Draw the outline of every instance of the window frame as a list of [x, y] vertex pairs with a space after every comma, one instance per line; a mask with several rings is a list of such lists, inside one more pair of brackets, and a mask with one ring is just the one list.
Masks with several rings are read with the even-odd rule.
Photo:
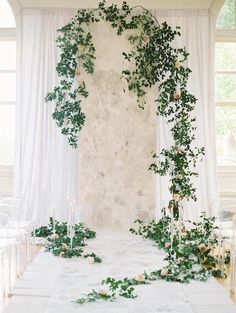
[[[0, 163], [0, 198], [8, 197], [12, 195], [13, 189], [13, 181], [14, 165], [1, 165]], [[15, 41], [16, 43], [16, 27], [12, 28], [0, 28], [0, 41]], [[11, 105], [16, 106], [16, 101], [0, 101], [0, 106], [3, 105]], [[12, 73], [16, 74], [16, 69], [14, 70], [0, 70], [0, 73]]]
[[[236, 43], [236, 0], [234, 0], [235, 10], [235, 25], [233, 29], [219, 29], [216, 27], [215, 46], [215, 51], [216, 49], [216, 43], [220, 42], [227, 43]], [[222, 176], [228, 175], [230, 173], [236, 174], [236, 165], [221, 165], [217, 164], [219, 175]], [[229, 106], [236, 107], [236, 101], [229, 102], [227, 101], [216, 101], [215, 99], [215, 105], [216, 107]], [[232, 71], [217, 71], [215, 68], [214, 73], [215, 80], [217, 75], [218, 74], [236, 74], [236, 70]], [[224, 4], [223, 4], [218, 13], [217, 18], [218, 18], [220, 11], [222, 8]], [[217, 26], [217, 19], [216, 20], [216, 26]]]
[[[225, 197], [235, 197], [236, 195], [235, 185], [236, 173], [236, 165], [223, 165], [217, 164], [219, 179], [219, 187], [220, 196], [224, 198]], [[235, 28], [233, 29], [216, 29], [215, 44], [219, 42], [223, 42], [236, 43], [236, 21], [235, 24]], [[222, 106], [231, 106], [236, 107], [236, 101], [228, 102], [224, 101], [224, 102], [215, 100], [215, 104], [216, 108]], [[236, 71], [216, 71], [216, 69], [215, 68], [214, 73], [214, 74], [215, 79], [217, 74], [236, 74]], [[236, 20], [236, 0], [235, 2], [235, 22]], [[217, 16], [218, 18], [220, 11], [220, 10], [219, 9]], [[215, 46], [215, 51], [216, 49], [216, 44]], [[221, 8], [220, 9], [222, 8], [224, 4], [223, 4]]]

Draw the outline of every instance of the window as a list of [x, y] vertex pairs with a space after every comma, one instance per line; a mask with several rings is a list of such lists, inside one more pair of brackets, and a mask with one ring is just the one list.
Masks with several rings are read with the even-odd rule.
[[15, 131], [14, 127], [15, 123], [14, 118], [15, 112], [16, 90], [16, 52], [15, 29], [15, 19], [12, 11], [7, 1], [5, 0], [0, 0], [0, 167], [9, 166], [13, 167], [14, 163], [14, 151]]
[[217, 141], [217, 147], [218, 165], [228, 167], [236, 167], [236, 61], [236, 45], [235, 0], [226, 0], [219, 14], [216, 27], [217, 27], [217, 39], [215, 49], [215, 88], [216, 110]]
[[15, 112], [16, 90], [16, 57], [15, 18], [7, 0], [0, 0], [0, 198], [8, 197], [12, 195], [13, 183], [14, 150], [15, 146]]
[[217, 23], [216, 27], [218, 28], [216, 29], [235, 29], [235, 1], [233, 0], [225, 0], [225, 2], [218, 16]]

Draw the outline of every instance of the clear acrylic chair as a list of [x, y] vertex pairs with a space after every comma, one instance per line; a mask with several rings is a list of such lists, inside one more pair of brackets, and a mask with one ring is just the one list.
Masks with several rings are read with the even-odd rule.
[[0, 312], [3, 307], [5, 302], [6, 294], [7, 291], [5, 285], [5, 278], [4, 280], [5, 270], [4, 266], [5, 262], [5, 253], [4, 248], [1, 247], [0, 250]]
[[233, 218], [236, 213], [236, 201], [230, 199], [227, 205], [227, 203], [220, 207], [219, 218], [219, 228], [222, 236], [230, 238], [232, 234], [232, 224]]
[[233, 219], [232, 226], [232, 233], [230, 245], [231, 247], [230, 252], [231, 250], [230, 263], [231, 267], [230, 282], [230, 290], [231, 294], [233, 294], [235, 293], [236, 285], [236, 216], [235, 214]]
[[215, 231], [215, 233], [218, 238], [218, 252], [217, 250], [218, 257], [219, 267], [222, 272], [224, 271], [225, 255], [225, 251], [231, 248], [231, 241], [233, 234], [233, 221], [234, 217], [236, 214], [236, 200], [231, 198], [224, 198], [222, 199], [221, 200], [221, 205], [219, 211], [219, 229]]
[[17, 198], [12, 198], [8, 197], [10, 198], [5, 198], [0, 201], [0, 205], [3, 204], [13, 206], [15, 209], [14, 215], [15, 222], [15, 226], [26, 229], [27, 233], [27, 249], [28, 253], [27, 258], [28, 261], [31, 261], [33, 257], [35, 249], [35, 231], [34, 222], [29, 220], [27, 217], [29, 212], [29, 207], [28, 203], [25, 199]]
[[3, 213], [7, 214], [9, 218], [9, 223], [7, 228], [4, 232], [0, 232], [0, 238], [2, 239], [13, 240], [17, 241], [17, 247], [16, 251], [17, 257], [17, 276], [20, 276], [22, 274], [26, 267], [28, 262], [28, 257], [30, 246], [29, 248], [30, 237], [30, 233], [27, 228], [20, 223], [20, 210], [14, 206], [13, 205], [5, 204], [0, 203], [0, 212]]
[[18, 236], [13, 236], [9, 237], [9, 218], [7, 214], [3, 212], [0, 212], [0, 235], [1, 269], [1, 279], [2, 285], [3, 299], [6, 299], [7, 294], [9, 294], [12, 287], [17, 277], [18, 266], [19, 262], [18, 255]]

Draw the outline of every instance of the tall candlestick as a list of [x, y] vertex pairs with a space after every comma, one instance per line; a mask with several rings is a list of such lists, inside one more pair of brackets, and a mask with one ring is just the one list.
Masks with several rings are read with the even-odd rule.
[[56, 221], [55, 217], [56, 213], [55, 214], [56, 208], [55, 203], [53, 206], [53, 227], [54, 241], [55, 239], [56, 227], [55, 222], [56, 224], [55, 219]]
[[172, 249], [174, 234], [174, 215], [173, 208], [172, 205], [170, 209], [171, 211], [171, 230], [170, 228], [171, 236], [171, 249]]
[[72, 250], [73, 244], [74, 230], [74, 228], [71, 224], [70, 227], [70, 245]]
[[74, 198], [72, 208], [72, 224], [74, 227], [75, 223], [75, 216], [76, 206], [76, 202]]
[[70, 232], [69, 225], [70, 225], [69, 220], [69, 198], [67, 195], [67, 204], [66, 202], [67, 208], [67, 218], [66, 216], [67, 222], [67, 236], [69, 236], [69, 230]]
[[182, 241], [181, 243], [182, 237], [182, 211], [183, 213], [182, 206], [180, 205], [178, 205], [179, 219], [179, 226], [178, 224], [179, 228], [179, 245], [180, 249], [181, 247]]
[[223, 240], [222, 235], [222, 224], [221, 215], [220, 218], [220, 223], [219, 228], [218, 243], [218, 262], [219, 266], [221, 262], [221, 250], [222, 238]]
[[76, 222], [79, 222], [80, 220], [79, 209], [79, 205], [77, 200], [76, 203], [75, 209], [76, 213]]

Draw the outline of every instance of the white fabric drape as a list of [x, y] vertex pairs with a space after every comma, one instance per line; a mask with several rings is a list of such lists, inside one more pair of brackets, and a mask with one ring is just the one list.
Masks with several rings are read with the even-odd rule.
[[[199, 163], [198, 171], [200, 175], [194, 180], [197, 191], [198, 202], [191, 201], [183, 203], [186, 218], [197, 220], [201, 212], [206, 211], [210, 216], [217, 215], [218, 195], [217, 170], [216, 160], [215, 137], [215, 111], [213, 82], [214, 78], [213, 72], [214, 66], [214, 39], [215, 19], [208, 10], [157, 10], [152, 12], [157, 18], [160, 23], [165, 21], [172, 27], [181, 26], [181, 37], [178, 37], [174, 45], [179, 48], [185, 47], [190, 54], [187, 65], [189, 66], [192, 72], [188, 88], [198, 99], [194, 113], [197, 119], [196, 124], [197, 128], [195, 146], [204, 146], [206, 154], [202, 163]], [[168, 191], [169, 180], [165, 177], [161, 178], [157, 177], [157, 217], [159, 217], [161, 209], [165, 205], [167, 205], [170, 198]], [[168, 146], [170, 139], [168, 125], [166, 125], [164, 119], [158, 119], [158, 150], [160, 151], [162, 147]]]
[[68, 22], [70, 17], [74, 15], [74, 10], [66, 9], [25, 9], [19, 12], [17, 29], [18, 29], [17, 39], [18, 51], [18, 82], [16, 116], [16, 154], [15, 177], [15, 196], [28, 200], [29, 207], [28, 218], [33, 219], [38, 226], [48, 222], [48, 217], [53, 215], [53, 206], [56, 207], [56, 218], [65, 219], [67, 214], [67, 203], [66, 199], [69, 198], [69, 202], [77, 200], [76, 191], [78, 188], [78, 175], [79, 158], [78, 151], [73, 149], [68, 146], [67, 139], [60, 132], [51, 116], [54, 108], [53, 104], [46, 104], [44, 98], [47, 92], [51, 90], [56, 85], [58, 78], [55, 70], [58, 57], [58, 53], [55, 41], [58, 35], [57, 30]]

